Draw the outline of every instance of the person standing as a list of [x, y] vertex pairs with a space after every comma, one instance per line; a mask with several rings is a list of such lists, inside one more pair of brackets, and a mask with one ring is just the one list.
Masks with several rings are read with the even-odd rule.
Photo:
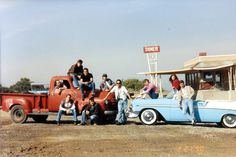
[[141, 89], [140, 95], [139, 97], [145, 98], [146, 94], [147, 94], [149, 95], [151, 99], [157, 99], [158, 97], [159, 96], [157, 87], [147, 79], [144, 80], [144, 85], [143, 89]]
[[122, 82], [119, 78], [116, 82], [116, 87], [115, 85], [112, 89], [107, 95], [104, 99], [106, 100], [109, 95], [114, 92], [115, 92], [115, 96], [118, 103], [118, 122], [115, 124], [120, 125], [125, 125], [127, 122], [126, 111], [128, 107], [128, 98], [131, 99], [130, 95], [129, 94], [127, 89], [123, 86], [122, 87]]
[[90, 120], [90, 124], [93, 125], [95, 124], [96, 126], [99, 122], [100, 118], [100, 106], [94, 101], [94, 97], [92, 97], [89, 99], [89, 103], [88, 106], [82, 113], [81, 121], [81, 125], [85, 125], [87, 122], [87, 118], [88, 116]]
[[80, 88], [82, 99], [84, 100], [85, 97], [84, 92], [85, 89], [89, 89], [90, 90], [91, 88], [92, 92], [92, 96], [95, 96], [95, 84], [93, 79], [93, 75], [90, 73], [89, 72], [88, 68], [84, 68], [83, 70], [83, 74], [81, 75], [80, 82]]
[[102, 77], [102, 82], [100, 84], [100, 89], [103, 91], [110, 91], [115, 85], [115, 84], [112, 80], [108, 78], [107, 74], [103, 74]]
[[69, 94], [68, 93], [65, 99], [65, 100], [62, 101], [59, 108], [59, 112], [58, 112], [56, 120], [58, 126], [59, 124], [60, 126], [60, 121], [62, 114], [71, 114], [72, 112], [73, 116], [73, 120], [75, 125], [76, 125], [78, 121], [77, 119], [77, 115], [75, 106], [74, 102], [71, 98], [71, 95]]
[[[186, 86], [183, 80], [181, 80], [180, 83], [180, 87], [179, 96], [181, 97], [182, 101], [182, 106], [184, 115], [191, 121], [192, 125], [195, 125], [195, 117], [194, 113], [193, 100], [192, 98], [195, 93], [193, 88], [190, 86]], [[189, 108], [189, 113], [187, 113], [187, 111]]]
[[73, 77], [73, 84], [75, 88], [78, 88], [79, 86], [79, 81], [81, 76], [83, 72], [83, 62], [80, 58], [76, 63], [77, 64], [73, 64], [68, 71], [68, 72], [67, 74]]

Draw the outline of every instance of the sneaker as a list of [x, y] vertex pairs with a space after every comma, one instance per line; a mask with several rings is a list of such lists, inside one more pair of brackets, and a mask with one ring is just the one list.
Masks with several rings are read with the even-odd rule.
[[74, 121], [74, 125], [77, 125], [79, 123], [75, 122]]
[[87, 123], [82, 123], [79, 125], [85, 126], [86, 124]]
[[194, 127], [196, 124], [195, 120], [192, 120], [191, 123]]
[[57, 122], [57, 125], [60, 126], [60, 122]]

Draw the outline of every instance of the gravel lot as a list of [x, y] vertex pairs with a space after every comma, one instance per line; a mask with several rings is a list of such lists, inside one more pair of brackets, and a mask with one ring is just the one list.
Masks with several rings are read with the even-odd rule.
[[0, 157], [17, 156], [34, 156], [39, 157], [43, 156], [48, 157], [62, 156], [60, 157], [79, 156], [94, 156], [98, 157], [103, 156], [123, 156], [121, 157], [128, 156], [155, 156], [166, 157], [209, 156], [220, 157], [224, 156], [231, 157], [236, 156], [236, 129], [227, 129], [218, 127], [214, 124], [208, 125], [200, 124], [196, 126], [176, 124], [159, 124], [152, 126], [146, 126], [141, 124], [138, 119], [129, 119], [129, 124], [124, 126], [109, 125], [89, 126], [74, 126], [70, 120], [73, 117], [62, 117], [63, 122], [61, 126], [57, 126], [54, 122], [55, 116], [50, 116], [48, 122], [43, 124], [35, 123], [30, 119], [24, 124], [16, 124], [12, 122], [8, 113], [0, 111]]

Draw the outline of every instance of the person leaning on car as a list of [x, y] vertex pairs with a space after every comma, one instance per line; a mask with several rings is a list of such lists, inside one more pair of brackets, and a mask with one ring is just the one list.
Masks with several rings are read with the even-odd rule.
[[115, 94], [116, 99], [118, 102], [118, 122], [115, 124], [120, 125], [125, 125], [127, 122], [126, 111], [128, 108], [128, 98], [131, 99], [130, 95], [129, 95], [128, 91], [125, 87], [125, 86], [122, 85], [122, 82], [119, 78], [116, 82], [116, 86], [111, 89], [111, 90], [104, 99], [105, 100], [107, 99], [110, 94], [114, 92]]
[[[195, 125], [195, 117], [194, 113], [193, 100], [192, 98], [195, 93], [193, 88], [191, 86], [187, 86], [185, 85], [183, 80], [181, 80], [180, 83], [180, 87], [181, 87], [179, 92], [179, 96], [182, 100], [182, 106], [184, 115], [191, 121], [192, 125]], [[189, 113], [187, 113], [187, 111], [189, 108]]]

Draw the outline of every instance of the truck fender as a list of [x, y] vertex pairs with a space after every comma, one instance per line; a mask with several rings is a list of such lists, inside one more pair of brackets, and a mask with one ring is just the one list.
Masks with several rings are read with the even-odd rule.
[[6, 108], [6, 112], [7, 111], [11, 110], [13, 106], [17, 105], [21, 105], [23, 108], [26, 114], [31, 113], [32, 111], [32, 103], [30, 101], [23, 98], [18, 98], [16, 99], [12, 98], [8, 98], [4, 100], [4, 102], [6, 105], [5, 104]]

